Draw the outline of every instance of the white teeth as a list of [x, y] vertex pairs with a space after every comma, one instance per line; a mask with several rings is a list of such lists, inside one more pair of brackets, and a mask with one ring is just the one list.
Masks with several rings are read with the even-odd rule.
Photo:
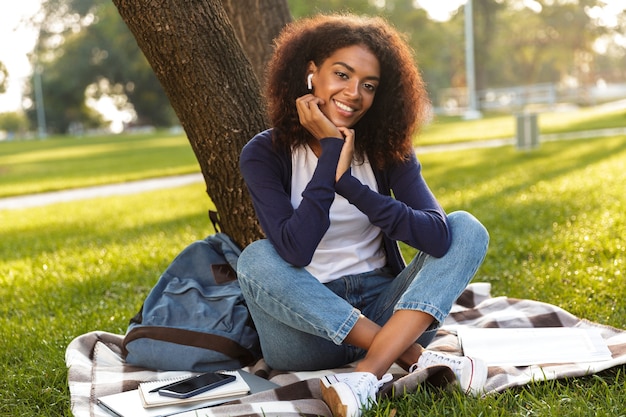
[[344, 104], [337, 101], [335, 101], [335, 103], [340, 109], [346, 111], [353, 112], [356, 111], [352, 108], [345, 105]]

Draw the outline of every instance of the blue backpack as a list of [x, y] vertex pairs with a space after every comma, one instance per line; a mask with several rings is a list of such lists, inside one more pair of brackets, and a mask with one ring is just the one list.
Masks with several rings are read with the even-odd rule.
[[238, 369], [256, 362], [261, 356], [259, 339], [237, 280], [236, 263], [241, 250], [225, 233], [217, 233], [204, 239], [192, 243], [178, 255], [161, 276], [145, 300], [139, 312], [131, 320], [123, 341], [123, 349], [127, 363], [152, 369], [204, 372], [220, 370]]

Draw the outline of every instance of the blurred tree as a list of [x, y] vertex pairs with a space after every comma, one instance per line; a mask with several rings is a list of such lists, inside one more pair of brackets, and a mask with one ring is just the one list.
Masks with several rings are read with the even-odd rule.
[[597, 77], [600, 82], [612, 82], [623, 83], [626, 78], [626, 67], [623, 62], [626, 62], [626, 39], [624, 35], [626, 32], [626, 6], [624, 6], [624, 11], [616, 15], [614, 20], [607, 20], [603, 19], [601, 14], [596, 15], [594, 14], [597, 24], [606, 26], [608, 30], [606, 34], [601, 36], [597, 41], [596, 46], [599, 53], [595, 61], [595, 70]]
[[[504, 8], [493, 4], [491, 16], [491, 35], [486, 37], [477, 36], [481, 41], [476, 44], [478, 53], [483, 57], [480, 61], [488, 66], [484, 73], [491, 87], [549, 82], [558, 83], [567, 76], [586, 77], [589, 71], [585, 68], [591, 66], [594, 58], [593, 42], [607, 30], [595, 24], [587, 12], [591, 7], [602, 5], [600, 0], [535, 0], [531, 2], [524, 2], [520, 0], [507, 0]], [[477, 0], [477, 4], [494, 3], [494, 0]]]
[[490, 80], [497, 76], [498, 66], [494, 65], [489, 65], [491, 55], [494, 49], [494, 45], [499, 41], [498, 24], [499, 15], [505, 7], [504, 3], [494, 0], [475, 0], [473, 4], [474, 14], [474, 33], [475, 55], [476, 87], [478, 91], [488, 87]]
[[[41, 68], [47, 126], [54, 132], [67, 132], [71, 126], [94, 127], [102, 125], [103, 121], [99, 113], [86, 104], [108, 95], [119, 110], [132, 110], [137, 116], [137, 123], [164, 126], [175, 124], [175, 116], [157, 79], [138, 47], [132, 35], [119, 16], [113, 4], [108, 2], [103, 3], [92, 0], [49, 0], [43, 4], [44, 16], [40, 28], [37, 46], [31, 60]], [[32, 108], [28, 116], [34, 120], [35, 112]], [[28, 94], [34, 103], [34, 88]]]
[[[100, 116], [95, 110], [88, 107], [85, 100], [85, 89], [91, 81], [92, 72], [88, 70], [90, 63], [86, 58], [91, 54], [90, 44], [81, 41], [81, 33], [74, 35], [68, 35], [64, 44], [63, 53], [54, 57], [52, 61], [48, 62], [41, 60], [37, 63], [41, 72], [42, 91], [46, 93], [44, 102], [46, 117], [46, 124], [51, 133], [66, 133], [72, 125], [76, 129], [80, 130], [99, 126], [102, 122]], [[33, 125], [35, 120], [35, 108], [28, 112]], [[34, 102], [37, 97], [33, 97]]]
[[19, 136], [24, 133], [28, 130], [28, 121], [24, 114], [19, 112], [10, 112], [6, 113], [0, 113], [0, 130], [6, 131], [8, 134], [9, 139], [10, 139], [16, 136]]
[[[597, 59], [606, 60], [593, 49], [595, 41], [608, 33], [609, 29], [591, 17], [591, 9], [602, 8], [605, 2], [599, 0], [474, 0], [474, 29], [475, 59], [478, 89], [515, 86], [539, 83], [551, 83], [558, 84], [568, 79], [572, 79], [581, 84], [591, 84], [597, 77], [594, 70]], [[466, 86], [461, 66], [455, 63], [454, 68], [456, 76], [451, 77], [452, 87]], [[450, 21], [462, 23], [464, 17], [463, 13], [457, 13]], [[612, 61], [608, 66], [614, 68], [624, 67]], [[464, 38], [455, 35], [455, 40]]]
[[[588, 86], [598, 78], [594, 69], [598, 55], [594, 49], [595, 40], [607, 33], [607, 29], [592, 18], [590, 11], [601, 6], [604, 2], [597, 0], [474, 0], [474, 26], [475, 66], [478, 90], [484, 90], [489, 88], [508, 87], [544, 83], [560, 84], [567, 80]], [[465, 87], [464, 55], [458, 55], [458, 48], [450, 47], [451, 57], [456, 58], [452, 63], [452, 75], [449, 79], [451, 87]], [[465, 17], [462, 12], [457, 14], [446, 24], [455, 42], [464, 41], [464, 36], [451, 31], [454, 22], [460, 29]]]
[[[113, 3], [90, 0], [48, 0], [44, 5], [44, 16], [37, 48], [33, 57], [42, 70], [42, 83], [46, 98], [45, 103], [48, 128], [57, 132], [66, 132], [72, 126], [94, 127], [104, 123], [100, 115], [87, 105], [105, 96], [109, 98], [119, 111], [129, 111], [136, 116], [135, 125], [169, 126], [177, 122], [175, 114], [158, 80]], [[230, 0], [222, 0], [231, 20], [236, 22], [237, 36], [252, 63], [258, 78], [262, 79], [265, 64], [272, 50], [272, 39], [291, 17], [285, 1], [275, 5], [262, 16], [256, 4]], [[34, 103], [34, 88], [26, 92]], [[35, 118], [34, 107], [29, 113], [31, 120]], [[256, 24], [262, 18], [267, 22], [263, 25]]]
[[4, 94], [6, 92], [8, 85], [8, 78], [9, 76], [8, 71], [4, 63], [0, 61], [0, 94]]
[[85, 31], [85, 40], [91, 47], [90, 60], [95, 77], [92, 81], [96, 98], [106, 95], [114, 98], [116, 106], [120, 109], [126, 109], [131, 108], [136, 114], [137, 120], [133, 124], [140, 125], [151, 125], [159, 127], [170, 126], [177, 123], [175, 114], [158, 80], [138, 46], [136, 41], [119, 15], [113, 3], [107, 2], [98, 7], [95, 11], [97, 18], [96, 22]]

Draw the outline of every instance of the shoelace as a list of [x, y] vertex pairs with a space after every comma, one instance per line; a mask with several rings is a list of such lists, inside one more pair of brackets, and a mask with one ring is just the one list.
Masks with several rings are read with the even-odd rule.
[[[393, 379], [392, 375], [388, 373], [384, 375], [380, 380], [375, 381], [368, 377], [364, 376], [360, 378], [356, 385], [356, 392], [359, 397], [359, 403], [364, 404], [371, 398], [375, 399], [377, 391], [386, 383]], [[361, 384], [367, 384], [364, 390], [358, 388]], [[360, 398], [361, 394], [365, 394], [367, 396], [364, 398]]]
[[392, 374], [388, 373], [386, 374], [384, 374], [382, 378], [379, 381], [378, 388], [382, 387], [385, 383], [390, 382], [393, 378]]
[[[424, 367], [427, 367], [431, 365], [445, 365], [449, 366], [452, 370], [456, 372], [457, 368], [460, 363], [460, 359], [458, 360], [451, 357], [440, 355], [442, 356], [438, 356], [432, 355], [438, 359], [434, 360], [431, 355], [427, 355], [424, 361]], [[411, 373], [418, 369], [418, 361], [409, 367], [409, 373]]]

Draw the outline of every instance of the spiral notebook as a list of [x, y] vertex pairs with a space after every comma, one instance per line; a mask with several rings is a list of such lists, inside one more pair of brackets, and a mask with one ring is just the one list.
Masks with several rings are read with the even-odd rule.
[[157, 392], [150, 392], [167, 384], [188, 378], [190, 375], [164, 380], [151, 381], [140, 383], [138, 389], [144, 408], [187, 403], [209, 400], [224, 399], [230, 399], [234, 397], [239, 397], [249, 393], [250, 387], [238, 372], [225, 372], [220, 373], [229, 374], [236, 376], [236, 380], [205, 392], [188, 398], [182, 399], [168, 397], [161, 395]]
[[[114, 416], [123, 417], [162, 417], [169, 416], [191, 410], [196, 410], [221, 404], [247, 395], [247, 392], [243, 394], [217, 398], [201, 398], [198, 400], [199, 395], [194, 397], [199, 401], [187, 402], [182, 402], [181, 400], [168, 398], [168, 401], [174, 400], [175, 402], [168, 405], [162, 405], [149, 407], [145, 407], [140, 392], [140, 388], [123, 392], [109, 395], [98, 398], [98, 405]], [[244, 371], [234, 371], [238, 379], [230, 384], [237, 384], [240, 378], [248, 385], [251, 394], [263, 391], [277, 388], [278, 385], [270, 381]], [[142, 383], [143, 389], [147, 391], [170, 382], [179, 378], [178, 377], [168, 380], [164, 380]], [[191, 373], [180, 376], [180, 380], [196, 374]]]

